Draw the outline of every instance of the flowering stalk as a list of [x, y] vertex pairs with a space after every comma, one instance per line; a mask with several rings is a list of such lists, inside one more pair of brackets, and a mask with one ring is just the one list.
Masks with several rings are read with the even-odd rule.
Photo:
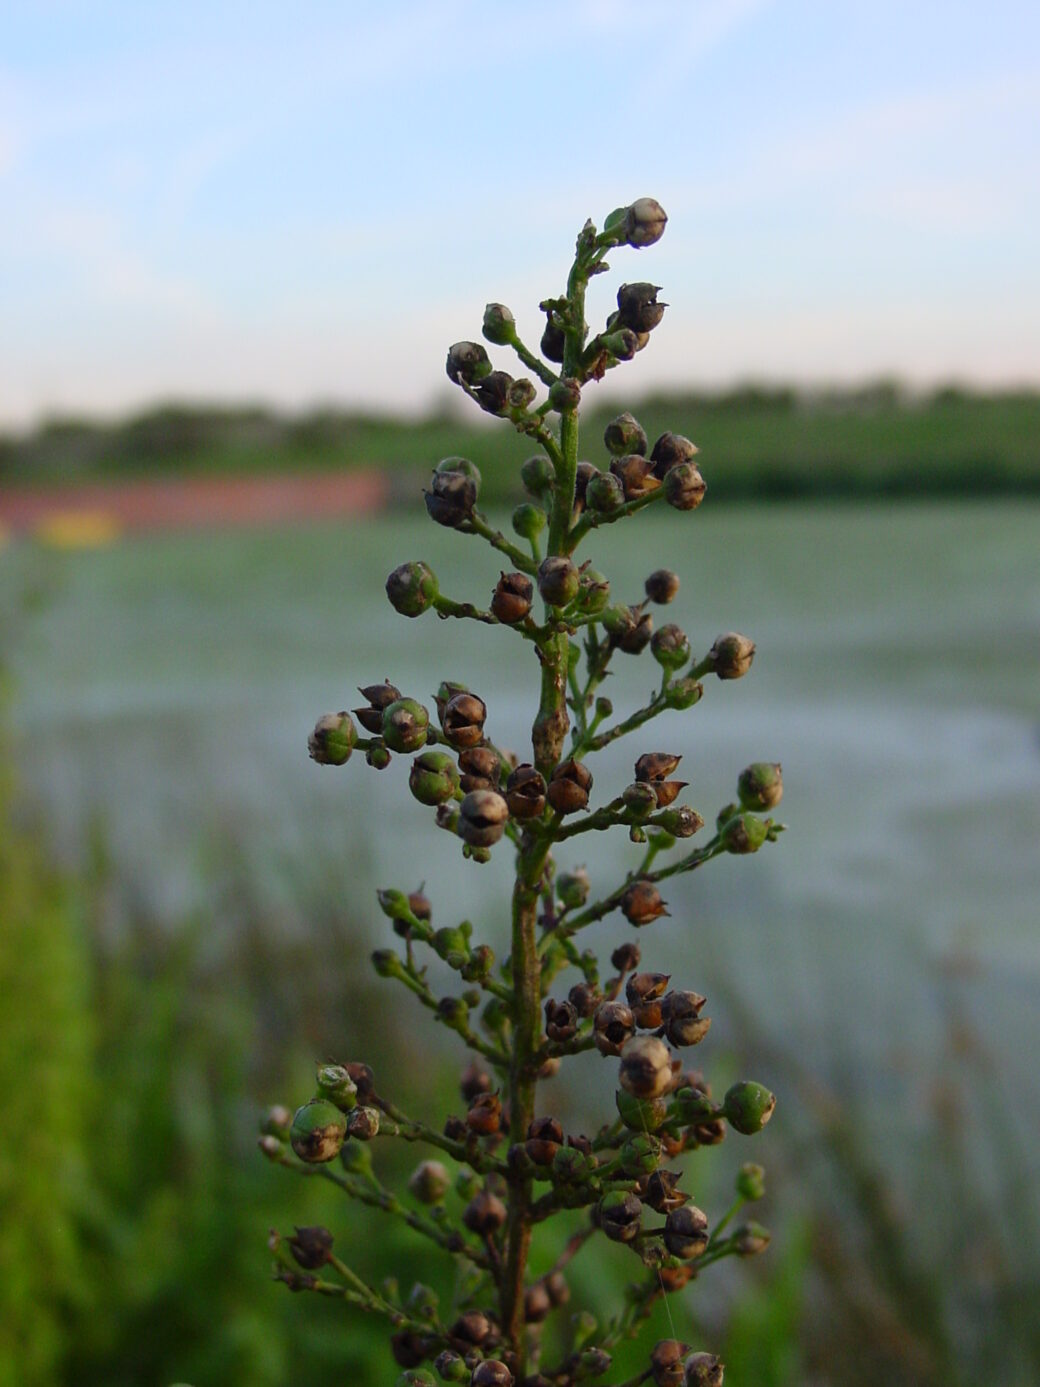
[[[652, 246], [665, 231], [665, 213], [645, 197], [580, 231], [564, 295], [542, 302], [547, 322], [537, 355], [519, 339], [511, 311], [490, 303], [482, 327], [489, 343], [512, 349], [539, 384], [494, 368], [483, 344], [459, 341], [448, 351], [447, 374], [477, 405], [538, 442], [543, 450], [524, 464], [520, 476], [531, 498], [513, 512], [518, 544], [493, 527], [477, 507], [481, 475], [469, 460], [449, 457], [437, 465], [424, 497], [433, 521], [486, 542], [509, 561], [486, 607], [446, 595], [426, 563], [404, 563], [387, 578], [387, 595], [398, 612], [413, 619], [426, 613], [509, 628], [534, 647], [541, 673], [529, 760], [506, 754], [487, 736], [485, 700], [456, 682], [444, 680], [434, 697], [435, 713], [388, 682], [361, 687], [364, 707], [321, 717], [309, 741], [318, 764], [343, 766], [358, 751], [377, 769], [409, 756], [409, 789], [472, 862], [483, 863], [504, 839], [515, 853], [510, 956], [500, 965], [467, 923], [434, 928], [431, 904], [421, 892], [382, 889], [378, 901], [403, 946], [372, 955], [378, 974], [403, 986], [472, 1053], [460, 1085], [466, 1114], [449, 1116], [442, 1130], [402, 1113], [363, 1062], [318, 1067], [316, 1094], [296, 1111], [271, 1109], [260, 1146], [279, 1165], [328, 1178], [348, 1195], [397, 1218], [473, 1269], [459, 1314], [444, 1324], [430, 1288], [416, 1286], [403, 1304], [374, 1289], [334, 1255], [332, 1234], [319, 1227], [272, 1239], [277, 1279], [388, 1317], [402, 1384], [429, 1385], [431, 1361], [440, 1380], [478, 1387], [558, 1387], [605, 1378], [616, 1343], [637, 1333], [658, 1298], [677, 1292], [712, 1261], [762, 1252], [769, 1233], [752, 1221], [723, 1234], [746, 1203], [764, 1195], [762, 1168], [744, 1164], [737, 1175], [737, 1200], [714, 1226], [679, 1188], [680, 1172], [667, 1164], [734, 1131], [751, 1136], [770, 1119], [775, 1099], [763, 1085], [742, 1080], [717, 1101], [701, 1071], [686, 1070], [676, 1051], [702, 1042], [710, 1027], [703, 996], [641, 966], [640, 947], [631, 939], [614, 949], [605, 979], [598, 958], [573, 942], [582, 928], [617, 911], [636, 930], [669, 913], [658, 884], [727, 854], [752, 854], [783, 828], [768, 815], [783, 795], [780, 766], [754, 762], [738, 776], [736, 800], [721, 809], [706, 843], [679, 847], [704, 829], [704, 818], [682, 800], [678, 755], [644, 750], [631, 780], [593, 808], [590, 757], [668, 712], [686, 712], [703, 699], [705, 678], [736, 679], [750, 670], [756, 647], [742, 634], [725, 633], [699, 659], [682, 629], [670, 622], [655, 630], [649, 605], [673, 601], [680, 581], [669, 569], [656, 569], [637, 603], [612, 603], [608, 578], [572, 557], [587, 534], [663, 501], [681, 512], [698, 509], [706, 490], [690, 440], [667, 432], [652, 445], [631, 413], [620, 414], [605, 430], [606, 469], [578, 460], [582, 390], [643, 348], [666, 310], [651, 283], [622, 284], [617, 309], [594, 336], [585, 319], [586, 286], [615, 248]], [[573, 1316], [570, 1348], [558, 1363], [543, 1363], [542, 1325], [570, 1298], [564, 1269], [596, 1235], [628, 1246], [646, 1270], [623, 1309], [601, 1328], [587, 1313]], [[591, 1051], [619, 1061], [616, 1115], [591, 1137], [565, 1130], [538, 1102], [539, 1084], [572, 1057]], [[585, 871], [558, 872], [555, 850], [581, 834], [622, 828], [643, 848], [641, 860], [609, 894], [592, 902]], [[664, 1339], [631, 1382], [683, 1387], [722, 1383], [723, 1366], [715, 1355]], [[660, 687], [645, 705], [615, 720], [610, 701], [596, 694], [614, 658], [647, 653], [660, 667]], [[382, 1186], [370, 1155], [377, 1136], [425, 1144], [437, 1154], [416, 1166], [405, 1200]], [[534, 1229], [555, 1217], [577, 1222], [552, 1272], [532, 1281], [527, 1268]], [[421, 959], [430, 951], [459, 976], [460, 990], [439, 996]], [[563, 997], [553, 989], [566, 969], [581, 975]]]

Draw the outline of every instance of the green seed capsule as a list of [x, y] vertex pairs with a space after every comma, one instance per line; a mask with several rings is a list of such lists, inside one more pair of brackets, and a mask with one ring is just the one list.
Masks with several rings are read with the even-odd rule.
[[439, 593], [438, 582], [432, 570], [422, 561], [413, 561], [401, 565], [390, 574], [386, 581], [386, 590], [389, 600], [398, 613], [412, 618], [420, 616], [433, 605]]
[[446, 752], [426, 751], [413, 760], [409, 775], [409, 787], [414, 797], [424, 805], [435, 806], [453, 798], [460, 785], [459, 772], [452, 757]]
[[743, 808], [749, 810], [767, 810], [773, 808], [780, 803], [783, 793], [782, 771], [779, 763], [769, 763], [762, 762], [749, 765], [738, 777], [738, 795]]
[[323, 1098], [316, 1098], [300, 1107], [294, 1115], [290, 1136], [292, 1147], [299, 1158], [308, 1163], [325, 1163], [332, 1160], [339, 1153], [346, 1136], [346, 1119], [343, 1113], [331, 1102]]
[[320, 765], [343, 765], [348, 761], [357, 740], [357, 731], [352, 719], [346, 711], [324, 715], [317, 723], [308, 740], [308, 749], [311, 758]]
[[726, 851], [740, 855], [754, 853], [767, 841], [769, 830], [769, 822], [760, 819], [750, 813], [745, 812], [734, 816], [725, 823], [721, 830], [720, 836], [722, 844]]
[[540, 507], [528, 502], [516, 507], [512, 515], [512, 525], [514, 530], [520, 537], [530, 540], [535, 539], [544, 528], [547, 522], [546, 513]]
[[515, 338], [515, 318], [509, 308], [499, 303], [489, 303], [485, 309], [482, 329], [484, 337], [495, 345], [508, 345]]
[[334, 1103], [341, 1111], [350, 1112], [357, 1104], [357, 1086], [344, 1066], [330, 1064], [318, 1066], [316, 1079], [320, 1096]]
[[414, 699], [406, 698], [395, 701], [382, 711], [382, 736], [386, 744], [391, 750], [406, 753], [419, 750], [426, 743], [429, 717], [426, 709]]
[[776, 1098], [765, 1086], [754, 1081], [741, 1081], [730, 1087], [723, 1099], [723, 1114], [731, 1127], [745, 1135], [755, 1134], [769, 1121], [774, 1111]]

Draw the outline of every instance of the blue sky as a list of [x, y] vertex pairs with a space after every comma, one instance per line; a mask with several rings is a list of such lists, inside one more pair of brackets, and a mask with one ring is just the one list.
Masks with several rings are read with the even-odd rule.
[[[643, 194], [657, 196], [671, 215], [666, 238], [653, 250], [617, 252], [609, 281], [650, 277], [672, 306], [648, 351], [617, 377], [628, 391], [676, 383], [720, 384], [743, 378], [838, 381], [896, 372], [914, 381], [1040, 382], [1040, 8], [1037, 4], [746, 0], [578, 0], [574, 3], [190, 3], [0, 3], [0, 425], [25, 424], [52, 410], [110, 414], [160, 398], [264, 400], [291, 407], [326, 401], [419, 409], [444, 394], [443, 355], [449, 341], [476, 334], [488, 298], [510, 303], [526, 336], [539, 336], [538, 299], [561, 289], [574, 233], [583, 220]], [[598, 281], [591, 310], [606, 313], [610, 287]]]

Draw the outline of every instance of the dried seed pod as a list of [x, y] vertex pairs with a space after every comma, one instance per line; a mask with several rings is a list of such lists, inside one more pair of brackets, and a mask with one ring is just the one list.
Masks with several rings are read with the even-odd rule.
[[402, 698], [401, 692], [386, 680], [381, 684], [375, 684], [358, 689], [362, 697], [366, 699], [368, 706], [354, 711], [358, 721], [367, 732], [378, 735], [382, 732], [382, 712], [390, 704]]
[[436, 577], [428, 565], [420, 561], [413, 561], [401, 565], [388, 576], [385, 587], [389, 600], [398, 613], [412, 618], [420, 616], [432, 607], [440, 592]]
[[665, 1027], [668, 1041], [677, 1046], [692, 1046], [702, 1041], [711, 1025], [710, 1018], [700, 1015], [706, 999], [696, 992], [685, 990], [670, 992], [662, 1000], [662, 1022]]
[[543, 1322], [551, 1312], [553, 1306], [548, 1292], [543, 1282], [537, 1281], [526, 1289], [524, 1296], [524, 1322], [531, 1324]]
[[626, 1042], [622, 1050], [619, 1078], [623, 1089], [638, 1100], [655, 1099], [668, 1090], [671, 1076], [671, 1056], [665, 1044], [658, 1038], [651, 1036], [637, 1036]]
[[346, 1117], [332, 1102], [322, 1099], [314, 1099], [299, 1108], [294, 1115], [289, 1137], [294, 1151], [302, 1161], [316, 1164], [329, 1162], [338, 1154], [346, 1137]]
[[349, 760], [357, 739], [357, 731], [349, 714], [345, 711], [325, 715], [319, 719], [308, 739], [308, 749], [311, 759], [321, 765], [343, 765]]
[[467, 1128], [480, 1136], [494, 1135], [500, 1130], [502, 1118], [502, 1106], [499, 1094], [492, 1092], [478, 1094], [471, 1102], [465, 1118]]
[[577, 513], [584, 511], [587, 486], [592, 477], [597, 474], [598, 470], [593, 464], [587, 461], [579, 461], [576, 468], [575, 491], [575, 508]]
[[724, 1375], [724, 1365], [717, 1356], [706, 1352], [699, 1352], [686, 1359], [686, 1387], [723, 1387]]
[[635, 1030], [635, 1021], [631, 1009], [623, 1003], [612, 1001], [602, 1004], [596, 1011], [594, 1021], [594, 1038], [596, 1047], [603, 1056], [619, 1056], [624, 1046], [633, 1037]]
[[655, 466], [655, 474], [662, 480], [672, 468], [693, 461], [699, 450], [687, 437], [670, 432], [665, 432], [655, 441], [650, 457]]
[[671, 975], [657, 972], [636, 973], [628, 979], [626, 986], [626, 999], [631, 1007], [637, 1006], [664, 997]]
[[658, 201], [652, 198], [644, 197], [636, 200], [626, 209], [621, 229], [622, 238], [627, 245], [637, 249], [654, 244], [663, 236], [668, 217]]
[[636, 880], [626, 890], [621, 901], [621, 910], [630, 923], [638, 927], [646, 926], [654, 920], [669, 913], [657, 887], [652, 882], [645, 880]]
[[611, 957], [611, 964], [621, 975], [637, 969], [641, 960], [641, 951], [638, 943], [626, 941], [613, 951]]
[[588, 480], [585, 499], [587, 508], [601, 514], [608, 514], [618, 509], [627, 499], [623, 484], [617, 476], [609, 472], [599, 471]]
[[626, 502], [635, 501], [648, 495], [661, 486], [661, 480], [654, 474], [653, 465], [650, 460], [639, 454], [628, 454], [612, 461], [609, 469], [618, 479], [622, 486]]
[[682, 756], [659, 752], [641, 754], [636, 762], [634, 772], [636, 780], [654, 783], [666, 780], [677, 768]]
[[451, 1339], [461, 1344], [478, 1347], [485, 1343], [493, 1332], [492, 1321], [486, 1313], [478, 1309], [470, 1309], [459, 1315], [449, 1328], [448, 1334]]
[[562, 1042], [569, 1040], [576, 1034], [578, 1026], [578, 1016], [575, 1007], [568, 1001], [557, 1001], [550, 998], [545, 1001], [546, 1033], [551, 1041]]
[[503, 415], [510, 407], [510, 393], [516, 382], [509, 373], [502, 371], [492, 371], [474, 387], [474, 396], [481, 409], [493, 415]]
[[656, 1387], [684, 1387], [685, 1377], [684, 1357], [690, 1351], [690, 1346], [674, 1339], [660, 1341], [655, 1345], [650, 1357], [651, 1373]]
[[663, 1291], [668, 1295], [681, 1290], [688, 1284], [694, 1273], [693, 1267], [674, 1258], [670, 1259], [657, 1268], [659, 1283]]
[[441, 718], [443, 732], [449, 743], [458, 750], [476, 747], [483, 740], [483, 729], [487, 714], [486, 705], [482, 699], [469, 692], [461, 692], [454, 695], [445, 705]]
[[632, 655], [640, 655], [650, 642], [653, 634], [653, 614], [635, 605], [631, 610], [634, 623], [617, 638], [616, 645], [624, 653]]
[[547, 322], [540, 341], [540, 350], [545, 359], [558, 364], [564, 360], [565, 341], [565, 334], [563, 329], [550, 317]]
[[557, 891], [561, 904], [568, 909], [578, 908], [586, 903], [590, 889], [590, 882], [587, 872], [583, 866], [569, 873], [562, 873], [556, 880]]
[[678, 670], [690, 658], [690, 646], [688, 638], [677, 624], [668, 623], [653, 633], [651, 644], [652, 653], [656, 661], [666, 670]]
[[633, 415], [627, 411], [614, 418], [606, 427], [604, 434], [604, 443], [609, 453], [615, 456], [623, 456], [627, 454], [645, 455], [648, 445], [647, 435]]
[[665, 605], [673, 601], [679, 591], [680, 581], [677, 574], [668, 569], [657, 569], [646, 578], [644, 586], [647, 597], [653, 602], [660, 605]]
[[720, 1144], [726, 1137], [726, 1124], [720, 1117], [704, 1122], [698, 1123], [691, 1127], [689, 1134], [696, 1146], [712, 1146]]
[[467, 1205], [462, 1216], [464, 1225], [474, 1232], [486, 1237], [498, 1231], [505, 1223], [507, 1216], [506, 1207], [500, 1198], [485, 1189], [480, 1191]]
[[684, 1206], [689, 1198], [678, 1189], [679, 1174], [665, 1169], [658, 1169], [651, 1174], [647, 1180], [644, 1201], [658, 1213], [667, 1214]]
[[644, 282], [621, 285], [617, 292], [618, 320], [621, 326], [638, 333], [648, 333], [659, 324], [663, 317], [667, 305], [656, 301], [660, 287]]
[[690, 511], [696, 509], [702, 502], [706, 493], [706, 484], [698, 468], [692, 463], [683, 463], [669, 470], [664, 481], [666, 503], [681, 511]]
[[720, 830], [720, 840], [726, 851], [738, 855], [744, 855], [756, 852], [767, 841], [769, 830], [769, 823], [758, 818], [750, 813], [742, 813], [734, 816], [726, 821]]
[[563, 815], [583, 810], [587, 807], [593, 779], [586, 766], [572, 758], [558, 765], [552, 773], [547, 790], [547, 797], [553, 808]]
[[556, 607], [564, 607], [579, 593], [580, 577], [577, 568], [571, 559], [562, 555], [551, 555], [539, 565], [537, 577], [539, 593], [548, 605]]
[[622, 1243], [629, 1243], [634, 1240], [640, 1231], [642, 1210], [642, 1203], [635, 1194], [627, 1191], [615, 1190], [605, 1195], [597, 1206], [596, 1215], [597, 1222], [604, 1233], [610, 1240]]
[[487, 1359], [474, 1367], [470, 1382], [470, 1387], [513, 1387], [514, 1377], [508, 1366], [503, 1360]]
[[329, 1230], [322, 1226], [296, 1227], [294, 1236], [288, 1239], [288, 1244], [291, 1255], [300, 1267], [306, 1270], [316, 1270], [327, 1264], [330, 1258], [334, 1241], [333, 1236]]
[[573, 985], [568, 994], [568, 1000], [575, 1009], [578, 1016], [583, 1019], [587, 1019], [595, 1013], [600, 1000], [599, 994], [596, 987], [589, 983], [584, 982]]
[[465, 749], [458, 755], [458, 763], [461, 774], [460, 785], [465, 793], [480, 789], [497, 789], [500, 781], [501, 759], [497, 751], [487, 746], [480, 746]]
[[531, 611], [534, 590], [532, 580], [525, 575], [516, 572], [508, 573], [503, 572], [491, 598], [490, 611], [500, 621], [506, 624], [514, 624], [525, 619]]
[[546, 803], [546, 783], [543, 776], [531, 764], [522, 764], [512, 771], [506, 782], [505, 795], [510, 812], [516, 819], [527, 819], [539, 816], [544, 810]]
[[468, 1104], [481, 1095], [491, 1092], [493, 1086], [491, 1076], [474, 1061], [470, 1061], [460, 1077], [460, 1089], [462, 1097]]
[[453, 344], [449, 349], [446, 364], [447, 375], [453, 383], [471, 385], [491, 372], [491, 364], [485, 348], [479, 343], [464, 341]]
[[687, 1204], [668, 1213], [665, 1226], [664, 1241], [669, 1252], [683, 1260], [690, 1260], [702, 1255], [708, 1244], [708, 1222], [706, 1214], [694, 1205]]
[[358, 1106], [349, 1113], [347, 1120], [347, 1133], [350, 1138], [360, 1141], [367, 1141], [373, 1139], [378, 1134], [380, 1126], [380, 1114], [378, 1109], [368, 1106]]
[[502, 795], [493, 790], [476, 790], [466, 794], [459, 807], [457, 832], [470, 846], [481, 847], [491, 846], [502, 838], [509, 815], [508, 805]]
[[468, 520], [472, 513], [477, 499], [478, 485], [473, 477], [462, 471], [437, 471], [432, 474], [430, 489], [423, 492], [429, 516], [438, 523], [451, 528], [458, 528]]
[[671, 805], [678, 796], [687, 786], [688, 782], [672, 780], [666, 781], [654, 782], [652, 787], [655, 795], [656, 807], [661, 810]]
[[707, 657], [715, 674], [722, 680], [737, 679], [746, 674], [750, 668], [755, 654], [755, 645], [750, 639], [738, 633], [731, 632], [716, 637]]

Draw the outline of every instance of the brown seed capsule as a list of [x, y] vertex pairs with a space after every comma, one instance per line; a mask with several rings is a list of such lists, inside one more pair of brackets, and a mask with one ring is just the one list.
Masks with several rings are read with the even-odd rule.
[[465, 749], [459, 754], [458, 763], [461, 774], [460, 785], [465, 793], [479, 789], [497, 789], [500, 780], [501, 760], [498, 753], [485, 745]]
[[423, 1160], [414, 1170], [408, 1180], [408, 1189], [423, 1204], [435, 1204], [441, 1202], [451, 1187], [450, 1177], [446, 1168], [441, 1162], [434, 1160]]
[[[360, 1103], [365, 1104], [369, 1103], [375, 1093], [374, 1082], [374, 1073], [370, 1066], [362, 1062], [348, 1062], [343, 1066], [357, 1089], [357, 1098]], [[411, 895], [408, 901], [411, 905]], [[419, 918], [430, 918], [428, 917], [419, 916]]]
[[724, 1364], [717, 1356], [706, 1352], [698, 1352], [686, 1360], [686, 1387], [723, 1387], [724, 1375]]
[[493, 790], [477, 790], [466, 794], [460, 805], [457, 832], [470, 846], [491, 846], [502, 838], [509, 815], [509, 810], [505, 799]]
[[593, 779], [585, 764], [569, 759], [556, 767], [552, 774], [547, 790], [547, 797], [553, 808], [562, 814], [577, 812], [587, 807]]
[[604, 433], [604, 443], [607, 449], [612, 455], [619, 456], [630, 454], [644, 455], [647, 451], [648, 441], [644, 430], [631, 413], [627, 411], [619, 415], [608, 424]]
[[636, 880], [626, 890], [621, 901], [621, 910], [630, 923], [638, 927], [646, 926], [654, 920], [669, 913], [654, 883], [644, 880]]
[[496, 1232], [504, 1225], [507, 1215], [506, 1207], [498, 1197], [486, 1190], [482, 1190], [467, 1204], [462, 1216], [466, 1227], [482, 1236], [487, 1236]]
[[712, 1146], [720, 1144], [726, 1137], [726, 1123], [720, 1118], [693, 1125], [689, 1130], [692, 1140], [698, 1146]]
[[700, 1015], [706, 999], [694, 991], [672, 991], [662, 999], [662, 1019], [669, 1042], [677, 1046], [692, 1046], [702, 1041], [711, 1026], [710, 1018]]
[[625, 942], [614, 950], [611, 956], [611, 964], [621, 975], [637, 969], [641, 960], [641, 951], [638, 944], [634, 942]]
[[738, 633], [731, 632], [717, 637], [707, 657], [711, 662], [713, 671], [719, 679], [728, 680], [740, 678], [747, 673], [751, 666], [755, 652], [755, 645], [750, 639]]
[[477, 484], [475, 479], [466, 472], [456, 471], [435, 471], [432, 476], [430, 490], [423, 492], [429, 516], [438, 523], [448, 527], [457, 528], [466, 522], [471, 515], [477, 498]]
[[475, 386], [474, 395], [481, 409], [493, 415], [502, 415], [509, 407], [509, 399], [510, 391], [515, 382], [512, 376], [502, 371], [492, 371]]
[[685, 1375], [684, 1358], [691, 1346], [674, 1339], [659, 1341], [652, 1350], [650, 1359], [652, 1376], [656, 1387], [684, 1387]]
[[639, 1232], [641, 1223], [642, 1205], [638, 1197], [632, 1192], [615, 1191], [604, 1196], [597, 1208], [596, 1217], [600, 1227], [610, 1240], [624, 1243], [632, 1242]]
[[561, 1307], [570, 1301], [570, 1289], [564, 1274], [560, 1271], [552, 1271], [543, 1279], [554, 1309]]
[[600, 1000], [598, 991], [592, 984], [584, 982], [573, 985], [568, 994], [568, 999], [581, 1019], [586, 1019], [594, 1014]]
[[617, 293], [618, 315], [618, 323], [621, 327], [628, 328], [638, 333], [648, 333], [659, 324], [663, 317], [667, 305], [656, 301], [660, 287], [644, 282], [621, 285]]
[[661, 486], [661, 480], [655, 476], [651, 461], [639, 454], [628, 454], [612, 461], [609, 468], [621, 483], [626, 503], [634, 501], [648, 495]]
[[667, 1048], [661, 1040], [652, 1036], [638, 1036], [629, 1040], [622, 1049], [619, 1079], [623, 1089], [637, 1099], [644, 1100], [655, 1098], [667, 1091], [671, 1076], [671, 1057]]
[[652, 752], [640, 756], [635, 764], [635, 780], [654, 783], [666, 780], [677, 768], [682, 756], [659, 752]]
[[670, 1294], [681, 1290], [689, 1283], [695, 1271], [690, 1265], [674, 1260], [670, 1263], [666, 1263], [658, 1268], [659, 1283], [666, 1294]]
[[330, 1258], [334, 1241], [333, 1236], [327, 1228], [320, 1226], [295, 1228], [295, 1235], [288, 1240], [289, 1251], [300, 1267], [306, 1270], [316, 1270], [327, 1264]]
[[532, 764], [524, 764], [517, 767], [509, 776], [506, 783], [505, 797], [511, 814], [518, 819], [527, 819], [536, 817], [544, 811], [546, 800], [546, 783], [543, 777]]
[[653, 782], [653, 788], [658, 809], [667, 808], [687, 786], [688, 782], [674, 780], [670, 781]]
[[566, 606], [578, 593], [580, 586], [580, 576], [577, 568], [571, 559], [562, 555], [550, 555], [539, 565], [537, 578], [540, 595], [548, 605], [556, 607]]
[[477, 1065], [475, 1061], [471, 1061], [461, 1075], [460, 1084], [461, 1093], [465, 1102], [470, 1103], [483, 1094], [491, 1093], [492, 1087], [492, 1078]]
[[374, 1107], [358, 1105], [347, 1115], [347, 1132], [349, 1137], [361, 1141], [367, 1141], [373, 1139], [378, 1134], [380, 1125], [380, 1111]]
[[564, 355], [565, 341], [565, 331], [549, 317], [540, 341], [540, 350], [543, 356], [548, 360], [555, 363], [562, 363]]
[[468, 1134], [468, 1129], [464, 1120], [456, 1115], [449, 1115], [444, 1124], [443, 1131], [444, 1136], [454, 1141], [464, 1140]]
[[457, 384], [471, 384], [482, 376], [490, 373], [491, 367], [486, 349], [479, 343], [464, 341], [453, 344], [448, 351], [446, 369], [450, 380]]
[[645, 591], [647, 596], [651, 601], [660, 605], [664, 605], [673, 601], [679, 591], [680, 581], [675, 572], [665, 569], [658, 569], [651, 573], [645, 581]]
[[442, 729], [447, 740], [456, 750], [476, 747], [483, 739], [483, 728], [487, 713], [486, 705], [482, 699], [469, 692], [459, 692], [449, 699], [441, 716]]
[[635, 1021], [631, 1009], [623, 1003], [613, 1001], [604, 1003], [596, 1010], [594, 1022], [594, 1038], [596, 1047], [603, 1056], [619, 1056], [624, 1046], [632, 1037], [635, 1031]]
[[634, 248], [642, 248], [656, 243], [663, 236], [668, 217], [663, 208], [657, 200], [649, 197], [641, 197], [634, 202], [626, 209], [622, 232], [625, 243]]
[[580, 514], [585, 509], [586, 495], [589, 480], [598, 473], [598, 469], [589, 461], [579, 461], [576, 471], [575, 490], [575, 511]]
[[382, 710], [392, 703], [400, 700], [402, 696], [399, 690], [388, 682], [382, 684], [369, 686], [358, 689], [369, 706], [354, 710], [357, 720], [367, 732], [378, 735], [382, 732]]
[[626, 998], [630, 1006], [641, 1005], [649, 1001], [657, 1000], [664, 996], [671, 976], [661, 973], [644, 972], [635, 974], [629, 978], [626, 987]]
[[664, 479], [666, 503], [681, 511], [690, 511], [696, 509], [702, 502], [706, 493], [706, 484], [698, 468], [692, 463], [682, 463], [670, 470]]
[[499, 1131], [501, 1125], [502, 1111], [501, 1101], [497, 1093], [480, 1093], [471, 1101], [466, 1117], [466, 1124], [469, 1130], [481, 1136], [493, 1135]]
[[493, 615], [500, 621], [507, 624], [514, 624], [526, 618], [531, 611], [534, 588], [531, 579], [520, 573], [502, 573], [491, 600], [490, 609]]
[[650, 642], [653, 634], [653, 619], [652, 614], [635, 605], [631, 610], [633, 621], [616, 639], [617, 648], [627, 654], [640, 655]]
[[492, 1322], [486, 1313], [478, 1309], [470, 1309], [459, 1315], [449, 1328], [449, 1337], [461, 1345], [469, 1345], [477, 1347], [485, 1343], [492, 1333]]
[[690, 1260], [703, 1254], [708, 1245], [708, 1220], [703, 1211], [693, 1205], [686, 1204], [668, 1214], [665, 1226], [664, 1240], [669, 1253], [684, 1260]]
[[647, 1181], [644, 1197], [645, 1202], [658, 1213], [667, 1214], [685, 1205], [689, 1198], [678, 1189], [679, 1174], [665, 1169], [659, 1169], [650, 1175]]
[[429, 1357], [429, 1343], [425, 1337], [413, 1331], [400, 1331], [391, 1337], [390, 1342], [392, 1354], [398, 1365], [405, 1369], [416, 1368]]
[[513, 1387], [514, 1377], [504, 1360], [486, 1359], [474, 1368], [470, 1381], [470, 1387]]
[[650, 457], [655, 466], [655, 474], [662, 479], [673, 468], [679, 465], [692, 462], [698, 453], [698, 449], [687, 437], [666, 431], [655, 441]]
[[541, 1323], [547, 1318], [553, 1307], [547, 1290], [544, 1284], [539, 1281], [527, 1288], [524, 1297], [524, 1318], [526, 1323]]
[[546, 1033], [550, 1040], [561, 1042], [571, 1039], [577, 1033], [578, 1019], [576, 1008], [568, 1001], [557, 1001], [550, 998], [545, 1001]]

